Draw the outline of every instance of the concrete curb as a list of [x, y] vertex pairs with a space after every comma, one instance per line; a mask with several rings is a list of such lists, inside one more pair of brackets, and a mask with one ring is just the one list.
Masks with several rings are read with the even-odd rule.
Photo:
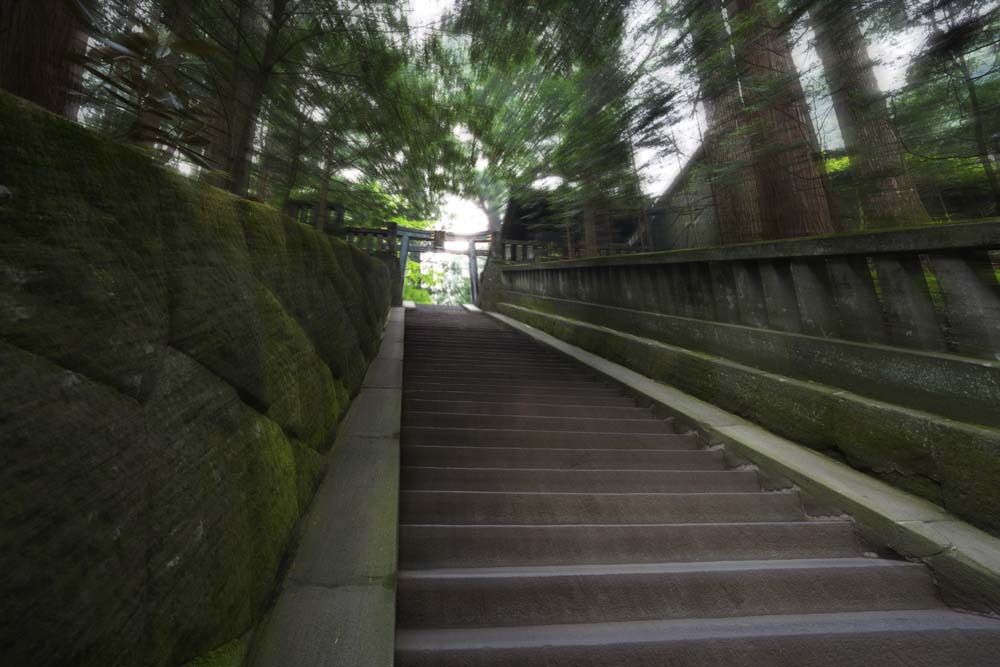
[[[729, 450], [759, 465], [766, 472], [783, 476], [819, 501], [833, 506], [851, 515], [862, 535], [876, 546], [889, 548], [908, 558], [924, 562], [933, 570], [944, 597], [950, 604], [982, 613], [1000, 614], [1000, 540], [960, 520], [938, 506], [907, 493], [811, 450], [775, 435], [744, 419], [668, 385], [660, 383], [618, 364], [588, 352], [505, 315], [489, 312], [492, 317], [583, 363], [627, 388], [656, 402], [665, 413], [693, 426], [707, 445], [724, 444]], [[604, 328], [578, 323], [596, 329]]]
[[275, 605], [253, 649], [253, 667], [391, 667], [394, 658], [399, 468], [399, 441], [403, 370], [404, 307], [392, 308], [377, 357], [371, 363], [362, 386], [343, 421], [330, 457], [329, 469], [303, 522], [303, 535]]

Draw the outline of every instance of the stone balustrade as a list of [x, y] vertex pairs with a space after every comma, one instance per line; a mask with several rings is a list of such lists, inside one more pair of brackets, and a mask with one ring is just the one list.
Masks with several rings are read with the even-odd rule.
[[343, 239], [349, 244], [369, 253], [386, 252], [395, 252], [397, 231], [395, 225], [391, 225], [387, 228], [377, 228], [345, 227], [341, 233]]
[[1000, 532], [999, 493], [1000, 457], [1000, 285], [997, 274], [1000, 222], [992, 221], [698, 249], [541, 262], [498, 263], [488, 271], [497, 277], [483, 294], [483, 306], [514, 318], [739, 415], [775, 433], [822, 452], [938, 504], [986, 529]]
[[[883, 344], [992, 359], [1000, 358], [1000, 284], [997, 280], [996, 252], [1000, 246], [1000, 222], [928, 226], [919, 229], [788, 240], [712, 248], [570, 260], [503, 267], [504, 286], [516, 292], [825, 338]], [[521, 251], [506, 254], [510, 261], [531, 261], [537, 253], [529, 243], [507, 244]]]
[[505, 261], [514, 262], [533, 262], [549, 256], [553, 254], [553, 245], [534, 241], [516, 241], [506, 240], [503, 242], [504, 256]]

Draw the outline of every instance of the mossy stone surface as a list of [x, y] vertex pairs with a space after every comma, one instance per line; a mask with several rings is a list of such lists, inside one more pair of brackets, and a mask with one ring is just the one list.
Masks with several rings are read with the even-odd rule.
[[231, 641], [205, 655], [186, 663], [183, 667], [243, 667], [249, 653], [251, 638], [251, 633], [247, 633], [245, 636]]
[[[333, 437], [377, 345], [390, 297], [386, 266], [378, 259], [354, 252], [342, 242], [295, 223], [270, 208], [242, 200], [158, 168], [142, 152], [117, 145], [9, 95], [0, 92], [0, 183], [14, 194], [0, 202], [0, 388], [0, 457], [0, 570], [4, 571], [0, 620], [0, 652], [10, 664], [99, 666], [183, 664], [247, 635], [267, 606], [297, 521], [316, 491]], [[232, 665], [241, 653], [226, 649], [207, 664]]]
[[[622, 307], [512, 291], [500, 291], [501, 301], [535, 310], [590, 323], [692, 350], [700, 351], [801, 380], [818, 381], [876, 399], [934, 413], [950, 418], [995, 428], [1000, 427], [1000, 412], [994, 408], [1000, 401], [1000, 363], [950, 354], [929, 353], [902, 348], [803, 335]], [[553, 276], [547, 283], [558, 281]]]
[[1000, 431], [948, 419], [870, 399], [824, 385], [791, 379], [717, 357], [501, 302], [498, 311], [598, 355], [673, 386], [756, 423], [781, 436], [836, 457], [895, 486], [932, 501], [977, 526], [998, 535], [1000, 529]]

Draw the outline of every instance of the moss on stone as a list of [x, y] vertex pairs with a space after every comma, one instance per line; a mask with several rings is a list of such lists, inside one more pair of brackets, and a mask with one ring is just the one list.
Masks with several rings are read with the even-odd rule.
[[[149, 346], [165, 338], [169, 325], [160, 225], [154, 213], [159, 207], [159, 197], [136, 196], [136, 192], [173, 193], [178, 181], [166, 177], [156, 184], [147, 161], [135, 152], [96, 140], [88, 132], [11, 96], [0, 93], [0, 183], [14, 193], [0, 204], [0, 253], [6, 278], [0, 302], [0, 335], [12, 343], [107, 384], [131, 396], [142, 397], [157, 363], [149, 353]], [[178, 211], [167, 210], [165, 217], [182, 214]]]
[[306, 334], [282, 308], [272, 293], [263, 284], [258, 284], [258, 310], [261, 322], [260, 352], [262, 371], [265, 383], [263, 399], [268, 407], [267, 415], [313, 448], [323, 451], [326, 447], [328, 437], [339, 416], [346, 407], [335, 389], [333, 377], [329, 369], [318, 356]]
[[292, 455], [295, 462], [297, 495], [300, 513], [304, 513], [310, 504], [325, 471], [326, 459], [324, 455], [296, 440], [292, 440]]
[[0, 431], [5, 457], [0, 476], [5, 531], [0, 566], [18, 586], [0, 621], [5, 656], [17, 664], [137, 665], [174, 666], [200, 655], [226, 666], [239, 654], [238, 642], [211, 650], [247, 633], [266, 607], [296, 523], [322, 477], [325, 451], [377, 344], [390, 297], [383, 264], [273, 211], [160, 169], [139, 152], [107, 141], [0, 91], [0, 183], [15, 193], [0, 203], [0, 331], [3, 368]]
[[143, 664], [144, 619], [134, 603], [142, 600], [148, 582], [145, 564], [149, 537], [141, 509], [146, 501], [149, 458], [155, 451], [146, 440], [142, 406], [114, 389], [0, 340], [0, 390], [4, 399], [0, 413], [0, 460], [0, 569], [3, 573], [3, 602], [0, 606], [0, 638], [4, 665], [73, 664]]
[[898, 487], [939, 504], [964, 519], [995, 534], [1000, 533], [1000, 484], [1000, 430], [963, 423], [855, 395], [820, 384], [793, 380], [716, 357], [501, 302], [497, 310], [577, 346], [680, 389], [759, 424], [780, 435], [817, 450], [838, 454], [849, 464]]
[[187, 663], [182, 667], [242, 667], [245, 663], [250, 649], [251, 632], [241, 637], [233, 640], [204, 655]]
[[252, 544], [248, 575], [251, 585], [248, 593], [257, 606], [257, 612], [267, 600], [297, 519], [300, 514], [298, 474], [294, 446], [274, 422], [261, 418], [255, 418], [250, 427], [255, 438], [252, 455], [248, 457], [248, 489], [252, 489], [247, 507], [248, 535]]
[[656, 305], [648, 305], [654, 312], [520, 292], [504, 292], [501, 297], [506, 302], [536, 311], [578, 320], [743, 363], [764, 370], [808, 381], [816, 380], [876, 399], [938, 414], [948, 418], [1000, 428], [1000, 412], [993, 408], [1000, 400], [1000, 366], [983, 360], [833, 339], [827, 339], [659, 313]]

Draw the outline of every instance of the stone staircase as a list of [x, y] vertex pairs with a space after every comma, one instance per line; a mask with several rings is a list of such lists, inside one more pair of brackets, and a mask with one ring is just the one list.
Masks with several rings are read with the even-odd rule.
[[950, 610], [938, 600], [929, 571], [921, 565], [866, 554], [848, 519], [810, 519], [797, 492], [762, 481], [756, 470], [729, 468], [723, 451], [702, 449], [698, 441], [586, 368], [481, 315], [458, 308], [434, 307], [407, 312], [401, 479], [396, 661], [398, 666], [775, 665], [971, 666], [1000, 664], [1000, 620]]

